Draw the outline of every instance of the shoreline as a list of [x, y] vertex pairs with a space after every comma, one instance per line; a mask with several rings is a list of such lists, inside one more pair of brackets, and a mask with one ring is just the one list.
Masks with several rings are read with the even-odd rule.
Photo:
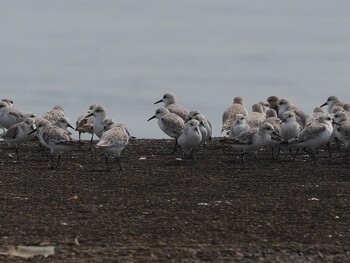
[[[321, 165], [315, 166], [309, 156], [301, 155], [292, 163], [287, 152], [283, 151], [278, 161], [272, 160], [270, 150], [259, 151], [263, 166], [250, 155], [245, 159], [246, 165], [242, 166], [239, 159], [230, 148], [220, 145], [217, 136], [206, 148], [198, 150], [196, 162], [184, 160], [181, 153], [170, 155], [173, 145], [173, 139], [134, 139], [124, 150], [121, 155], [123, 171], [119, 171], [112, 163], [113, 171], [107, 173], [105, 162], [95, 147], [87, 151], [89, 141], [85, 140], [82, 149], [62, 154], [61, 165], [58, 170], [48, 170], [49, 163], [38, 150], [37, 144], [31, 143], [20, 148], [21, 163], [16, 165], [8, 154], [15, 151], [1, 146], [0, 185], [2, 190], [0, 219], [4, 227], [0, 230], [1, 248], [20, 245], [49, 245], [55, 247], [55, 254], [46, 258], [39, 256], [31, 260], [44, 262], [109, 261], [220, 261], [253, 262], [260, 260], [272, 262], [346, 261], [350, 260], [350, 234], [348, 226], [350, 219], [349, 165], [342, 163], [345, 152], [336, 152], [334, 158], [328, 157], [326, 151], [319, 151]], [[29, 261], [16, 257], [0, 256], [0, 260], [15, 262]]]

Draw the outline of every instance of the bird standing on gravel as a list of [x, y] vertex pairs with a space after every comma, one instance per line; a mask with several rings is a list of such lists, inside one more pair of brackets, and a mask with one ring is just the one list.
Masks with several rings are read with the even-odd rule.
[[[39, 140], [41, 144], [45, 147], [50, 149], [51, 155], [51, 169], [57, 168], [59, 165], [61, 157], [61, 153], [72, 150], [76, 145], [77, 141], [74, 140], [67, 131], [63, 130], [63, 129], [53, 125], [48, 121], [44, 119], [40, 119], [35, 123], [36, 129], [29, 133], [29, 134], [33, 133], [37, 131]], [[54, 155], [58, 152], [58, 157], [55, 166], [54, 163]]]
[[191, 154], [190, 156], [194, 161], [195, 159], [195, 150], [198, 145], [202, 142], [202, 135], [199, 130], [200, 121], [193, 119], [185, 123], [185, 126], [178, 140], [179, 145], [183, 148], [184, 151], [191, 150]]
[[179, 116], [185, 121], [187, 120], [189, 115], [189, 111], [183, 106], [177, 103], [176, 102], [176, 98], [174, 94], [172, 93], [168, 93], [164, 94], [162, 99], [154, 103], [155, 104], [162, 102], [164, 103], [164, 107], [168, 109], [170, 112], [175, 114]]
[[21, 122], [26, 118], [26, 114], [23, 112], [11, 106], [6, 102], [2, 101], [0, 101], [0, 126], [6, 129], [17, 123]]
[[106, 155], [105, 156], [106, 163], [108, 172], [110, 170], [108, 162], [110, 157], [114, 157], [115, 162], [119, 167], [121, 171], [122, 169], [121, 165], [120, 156], [122, 151], [128, 144], [130, 138], [130, 134], [126, 128], [123, 124], [118, 124], [112, 123], [110, 127], [106, 127], [107, 130], [103, 133], [100, 140], [95, 147], [102, 149]]
[[33, 118], [27, 117], [25, 120], [19, 123], [12, 125], [2, 136], [2, 137], [7, 145], [11, 147], [15, 145], [17, 161], [19, 163], [20, 161], [18, 151], [19, 145], [29, 141], [35, 138], [35, 134], [29, 135], [29, 134], [34, 128], [35, 121]]
[[258, 150], [270, 144], [272, 139], [273, 133], [276, 137], [276, 139], [280, 137], [275, 133], [272, 124], [268, 123], [264, 123], [258, 128], [251, 128], [246, 131], [242, 132], [236, 139], [226, 138], [220, 142], [226, 143], [230, 145], [235, 149], [241, 152], [241, 161], [244, 166], [244, 155], [247, 153], [253, 152], [255, 157], [257, 161], [261, 162], [257, 155]]
[[203, 144], [205, 146], [206, 143], [211, 140], [212, 136], [212, 126], [209, 120], [198, 110], [192, 110], [189, 114], [189, 118], [185, 121], [187, 122], [192, 119], [194, 119], [198, 120], [199, 124], [199, 131], [200, 131], [202, 135], [202, 139], [201, 144]]
[[303, 128], [296, 120], [295, 113], [292, 111], [287, 111], [283, 113], [283, 118], [281, 124], [281, 138], [285, 141], [287, 141], [293, 138], [296, 138], [302, 130]]
[[182, 118], [175, 114], [170, 112], [167, 108], [160, 108], [155, 111], [155, 115], [148, 119], [147, 121], [149, 121], [155, 118], [159, 119], [158, 120], [158, 124], [161, 130], [166, 134], [171, 137], [175, 139], [175, 144], [174, 149], [172, 153], [175, 153], [177, 149], [178, 143], [178, 138], [179, 138], [184, 127], [185, 126], [184, 121]]
[[288, 141], [289, 146], [297, 148], [299, 153], [300, 148], [301, 149], [308, 153], [313, 159], [316, 166], [319, 162], [318, 158], [314, 153], [318, 148], [325, 145], [329, 146], [328, 144], [330, 139], [333, 132], [332, 120], [329, 116], [326, 115], [319, 117], [318, 121], [315, 122], [306, 127], [301, 131], [297, 137]]
[[76, 123], [76, 127], [75, 130], [78, 131], [79, 135], [78, 136], [80, 142], [81, 138], [81, 134], [83, 133], [87, 133], [91, 134], [90, 144], [90, 148], [89, 149], [91, 150], [94, 134], [93, 124], [94, 120], [94, 116], [92, 115], [88, 117], [87, 116], [92, 113], [92, 109], [94, 108], [95, 104], [94, 104], [89, 107], [89, 108], [90, 109], [85, 112], [84, 112], [78, 116]]
[[104, 130], [104, 120], [106, 117], [106, 112], [104, 107], [100, 105], [95, 105], [92, 110], [92, 112], [85, 116], [88, 117], [92, 116], [94, 117], [93, 124], [93, 130], [97, 137], [101, 138], [102, 134]]

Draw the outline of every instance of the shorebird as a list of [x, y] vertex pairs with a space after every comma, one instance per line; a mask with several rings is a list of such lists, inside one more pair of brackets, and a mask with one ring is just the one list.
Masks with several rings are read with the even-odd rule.
[[130, 134], [123, 124], [108, 123], [106, 127], [107, 130], [103, 133], [100, 140], [95, 147], [102, 149], [104, 151], [107, 170], [110, 171], [110, 169], [108, 161], [110, 157], [114, 157], [115, 163], [119, 166], [120, 170], [123, 170], [121, 166], [120, 156], [122, 151], [128, 144], [130, 138]]
[[263, 107], [258, 103], [252, 105], [252, 112], [248, 113], [248, 114], [246, 117], [246, 121], [248, 125], [252, 128], [261, 126], [265, 119], [266, 118], [264, 113], [263, 112]]
[[297, 148], [298, 152], [293, 159], [294, 160], [300, 149], [304, 150], [307, 154], [308, 153], [313, 159], [316, 166], [319, 162], [318, 157], [314, 154], [315, 150], [316, 150], [322, 146], [327, 145], [329, 150], [328, 143], [333, 131], [332, 120], [329, 116], [325, 115], [319, 117], [318, 121], [311, 124], [303, 129], [296, 138], [290, 139], [287, 144], [292, 147]]
[[70, 128], [74, 130], [74, 127], [71, 125], [66, 117], [61, 117], [57, 119], [55, 123], [51, 124], [53, 125], [61, 128], [68, 132], [71, 136], [72, 133], [67, 129]]
[[35, 134], [29, 135], [29, 134], [34, 128], [35, 121], [33, 118], [27, 117], [23, 121], [13, 125], [2, 135], [2, 137], [7, 145], [11, 147], [15, 146], [17, 160], [18, 164], [20, 162], [19, 155], [18, 151], [19, 145], [29, 141], [35, 138]]
[[202, 139], [201, 144], [203, 144], [204, 147], [206, 143], [211, 140], [212, 134], [212, 126], [209, 120], [198, 110], [193, 110], [191, 111], [190, 111], [188, 120], [186, 122], [192, 119], [195, 119], [199, 121], [199, 129], [202, 135]]
[[269, 103], [269, 107], [273, 109], [278, 113], [279, 109], [278, 110], [279, 98], [276, 96], [271, 96], [267, 98], [267, 102]]
[[307, 126], [311, 124], [311, 123], [316, 121], [316, 123], [319, 117], [328, 114], [320, 107], [315, 107], [312, 115], [309, 119], [308, 123], [305, 125]]
[[269, 123], [264, 123], [258, 128], [251, 128], [246, 131], [241, 133], [236, 139], [223, 139], [222, 142], [230, 144], [233, 148], [240, 151], [242, 165], [244, 165], [244, 154], [253, 152], [257, 161], [261, 162], [257, 154], [260, 149], [271, 144], [272, 135], [276, 136], [276, 140], [279, 136], [274, 132], [273, 126]]
[[233, 103], [230, 107], [225, 110], [222, 116], [222, 128], [221, 132], [225, 131], [229, 131], [230, 128], [235, 121], [237, 113], [238, 114], [248, 115], [248, 112], [243, 103], [243, 98], [238, 96], [234, 98]]
[[101, 138], [102, 134], [104, 130], [104, 120], [106, 117], [106, 112], [104, 107], [100, 105], [95, 105], [92, 110], [93, 111], [85, 116], [88, 117], [92, 116], [94, 117], [93, 124], [93, 130], [97, 137]]
[[[37, 131], [39, 140], [41, 144], [45, 147], [50, 149], [51, 155], [51, 169], [57, 168], [59, 165], [61, 157], [61, 153], [72, 150], [77, 142], [72, 138], [68, 132], [58, 127], [53, 125], [48, 121], [44, 119], [40, 119], [35, 123], [36, 128], [32, 132], [28, 133], [31, 134]], [[58, 152], [58, 157], [55, 166], [54, 163], [54, 155]]]
[[172, 153], [175, 153], [177, 149], [178, 143], [178, 138], [179, 138], [184, 127], [184, 122], [182, 118], [175, 114], [170, 112], [167, 108], [160, 108], [155, 111], [155, 115], [148, 119], [147, 121], [149, 121], [155, 118], [159, 119], [158, 120], [158, 124], [161, 130], [166, 134], [171, 137], [175, 139], [175, 145], [174, 149]]
[[90, 144], [90, 148], [89, 148], [91, 151], [92, 141], [93, 143], [94, 132], [93, 128], [94, 116], [90, 115], [92, 116], [86, 117], [93, 112], [92, 111], [92, 110], [95, 105], [96, 104], [94, 104], [90, 106], [88, 110], [79, 115], [76, 122], [76, 126], [75, 130], [78, 131], [79, 135], [79, 142], [81, 139], [81, 134], [83, 133], [87, 133], [91, 134]]
[[42, 119], [44, 119], [48, 121], [52, 124], [56, 123], [57, 122], [59, 118], [65, 117], [64, 110], [62, 106], [58, 105], [56, 105], [49, 111], [43, 114]]
[[191, 150], [191, 155], [190, 155], [193, 160], [195, 160], [195, 150], [198, 145], [202, 142], [202, 135], [200, 131], [199, 130], [199, 126], [200, 124], [198, 120], [194, 119], [192, 119], [185, 123], [185, 126], [182, 131], [181, 134], [178, 139], [178, 144], [182, 147], [184, 151]]
[[287, 111], [294, 111], [296, 118], [297, 122], [304, 128], [309, 121], [309, 117], [306, 113], [302, 111], [298, 108], [293, 105], [292, 104], [288, 99], [281, 99], [279, 102], [278, 107], [279, 111], [278, 112], [278, 117], [282, 119], [283, 119], [283, 113]]
[[83, 133], [87, 133], [91, 134], [89, 150], [91, 150], [94, 136], [94, 130], [93, 126], [94, 120], [94, 116], [89, 114], [93, 113], [92, 112], [92, 110], [96, 104], [92, 104], [94, 105], [90, 105], [89, 109], [78, 116], [76, 123], [76, 127], [75, 130], [78, 131], [79, 141], [81, 141], [81, 134]]
[[14, 103], [12, 99], [8, 98], [3, 98], [5, 99], [0, 100], [6, 103], [11, 107], [14, 107]]
[[350, 121], [347, 114], [343, 112], [337, 112], [334, 117], [333, 122], [335, 126], [334, 127], [334, 136], [344, 143], [344, 147], [346, 151], [345, 163], [348, 163], [348, 159], [350, 143]]
[[328, 97], [326, 102], [319, 107], [322, 107], [327, 105], [327, 109], [328, 113], [332, 113], [332, 108], [335, 106], [339, 106], [343, 107], [344, 105], [344, 103], [340, 101], [340, 99], [336, 96], [330, 96]]
[[242, 114], [237, 114], [236, 117], [235, 121], [233, 125], [231, 125], [230, 130], [228, 133], [229, 137], [232, 138], [236, 138], [240, 135], [239, 134], [246, 131], [250, 128], [246, 121], [246, 116], [245, 116]]
[[0, 101], [0, 126], [6, 129], [17, 123], [21, 122], [26, 118], [26, 114], [23, 112], [11, 106], [6, 102], [2, 101]]
[[296, 138], [303, 129], [303, 128], [296, 120], [295, 113], [292, 111], [287, 111], [283, 113], [283, 118], [281, 124], [281, 134], [280, 134], [283, 141], [288, 141], [291, 139]]
[[172, 93], [167, 93], [165, 94], [164, 94], [162, 99], [158, 101], [157, 101], [153, 104], [157, 104], [161, 102], [165, 103], [164, 104], [164, 107], [168, 109], [170, 112], [175, 114], [179, 116], [185, 121], [188, 119], [189, 115], [189, 111], [183, 106], [177, 103], [176, 102], [176, 98], [174, 94]]
[[262, 106], [263, 114], [266, 115], [266, 112], [269, 108], [269, 103], [266, 101], [259, 101], [258, 104], [260, 104]]
[[[274, 130], [274, 132], [278, 134], [280, 137], [281, 133], [281, 123], [282, 121], [277, 117], [277, 113], [274, 109], [270, 108], [266, 111], [266, 118], [263, 123], [269, 123], [273, 126]], [[272, 158], [277, 160], [280, 152], [280, 141], [274, 140], [271, 141], [271, 146]]]
[[[0, 101], [2, 101], [6, 103], [9, 107], [14, 107], [13, 102], [13, 100], [9, 98], [5, 98]], [[4, 130], [2, 131], [4, 132], [6, 128], [1, 125], [0, 124], [0, 129]]]

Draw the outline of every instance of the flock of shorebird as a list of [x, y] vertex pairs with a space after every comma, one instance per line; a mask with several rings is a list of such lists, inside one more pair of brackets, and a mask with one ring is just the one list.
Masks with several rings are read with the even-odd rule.
[[[245, 153], [253, 153], [259, 162], [257, 154], [261, 148], [270, 147], [276, 159], [283, 144], [291, 150], [296, 149], [295, 158], [301, 149], [312, 157], [315, 164], [318, 164], [317, 149], [327, 145], [331, 155], [329, 144], [334, 140], [346, 149], [346, 163], [350, 141], [350, 104], [342, 102], [337, 96], [330, 96], [325, 103], [314, 109], [313, 115], [308, 115], [295, 106], [288, 99], [271, 96], [265, 101], [260, 101], [252, 105], [252, 110], [248, 112], [241, 97], [235, 97], [232, 105], [225, 110], [222, 116], [222, 131], [227, 135], [219, 141], [234, 148], [240, 155], [243, 165]], [[110, 170], [109, 163], [111, 157], [122, 170], [120, 159], [121, 152], [128, 144], [131, 137], [127, 129], [123, 124], [117, 123], [111, 118], [107, 117], [105, 108], [100, 105], [91, 105], [87, 111], [82, 113], [77, 119], [75, 128], [70, 124], [61, 106], [55, 106], [49, 111], [39, 117], [32, 113], [25, 113], [15, 108], [11, 99], [1, 99], [0, 104], [0, 126], [4, 131], [0, 136], [7, 145], [16, 149], [17, 162], [20, 162], [18, 146], [32, 140], [38, 140], [43, 152], [51, 159], [51, 169], [58, 168], [60, 161], [61, 153], [74, 149], [81, 141], [81, 133], [91, 133], [90, 148], [91, 150], [95, 134], [99, 139], [96, 147], [101, 149], [106, 161], [107, 169]], [[156, 104], [163, 102], [164, 106], [157, 109], [154, 115], [147, 120], [149, 121], [156, 118], [160, 129], [170, 137], [175, 139], [174, 154], [180, 146], [185, 153], [189, 152], [189, 158], [195, 160], [195, 150], [201, 145], [205, 146], [212, 139], [212, 126], [209, 120], [198, 110], [189, 111], [184, 107], [177, 103], [175, 95], [167, 92]], [[79, 141], [73, 138], [69, 128], [74, 129], [79, 132]], [[45, 152], [50, 149], [50, 156]], [[328, 110], [322, 109], [326, 105]]]

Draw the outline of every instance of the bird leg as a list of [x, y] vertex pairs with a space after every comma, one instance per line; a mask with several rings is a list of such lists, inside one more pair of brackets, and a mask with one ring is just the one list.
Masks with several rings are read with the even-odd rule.
[[20, 163], [19, 155], [18, 150], [18, 145], [16, 145], [15, 152], [16, 150], [17, 162], [18, 163]]
[[121, 162], [119, 157], [116, 157], [114, 160], [116, 165], [118, 165], [121, 172], [122, 170], [123, 172], [123, 169], [121, 165]]
[[105, 158], [107, 169], [108, 172], [112, 171], [110, 170], [108, 161], [109, 157], [110, 156], [106, 155]]
[[178, 140], [179, 139], [175, 138], [175, 145], [173, 151], [172, 150], [171, 154], [175, 154], [177, 152], [178, 144]]

